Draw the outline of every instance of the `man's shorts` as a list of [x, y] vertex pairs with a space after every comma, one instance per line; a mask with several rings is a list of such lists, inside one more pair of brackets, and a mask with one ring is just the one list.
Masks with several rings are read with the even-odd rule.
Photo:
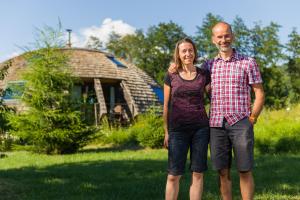
[[254, 140], [253, 125], [252, 125], [247, 117], [238, 122], [231, 127], [224, 118], [223, 128], [210, 127], [210, 147], [212, 164], [214, 169], [217, 170], [226, 169], [231, 167], [232, 155], [232, 150], [233, 150], [237, 168], [241, 172], [246, 172], [252, 170], [254, 163]]
[[180, 131], [169, 131], [168, 156], [168, 174], [173, 175], [180, 175], [184, 174], [188, 151], [190, 148], [190, 169], [192, 172], [196, 172], [200, 173], [207, 170], [207, 152], [209, 140], [209, 127], [204, 127], [196, 130]]

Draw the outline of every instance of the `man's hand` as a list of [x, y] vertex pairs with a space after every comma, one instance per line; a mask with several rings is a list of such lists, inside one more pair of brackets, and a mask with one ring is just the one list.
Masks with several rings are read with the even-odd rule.
[[170, 65], [168, 69], [168, 72], [172, 73], [176, 73], [178, 69], [178, 65], [177, 67], [175, 63], [170, 63]]
[[250, 123], [253, 125], [257, 122], [257, 118], [253, 116], [250, 116], [249, 119]]

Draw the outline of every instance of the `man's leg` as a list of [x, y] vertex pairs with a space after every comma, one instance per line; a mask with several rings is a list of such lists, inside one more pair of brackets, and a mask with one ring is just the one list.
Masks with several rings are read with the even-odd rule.
[[252, 171], [254, 164], [254, 140], [253, 125], [250, 123], [248, 118], [244, 118], [244, 119], [238, 122], [233, 126], [229, 128], [230, 130], [230, 136], [232, 139], [233, 146], [235, 158], [237, 166], [237, 170], [239, 171], [240, 183], [240, 187], [242, 198], [244, 200], [252, 200], [254, 195], [254, 180], [252, 175]]
[[[219, 181], [219, 186], [221, 195], [223, 200], [230, 200], [232, 199], [231, 186], [231, 180], [230, 171], [232, 155], [232, 144], [229, 137], [227, 132], [224, 127], [222, 128], [211, 128], [210, 131], [210, 140], [211, 158], [213, 166], [214, 169], [218, 170], [219, 178], [218, 183]], [[226, 121], [225, 124], [227, 123]]]
[[253, 176], [251, 171], [247, 171], [249, 172], [241, 172], [239, 173], [240, 181], [240, 187], [242, 198], [244, 200], [253, 200], [254, 196], [254, 181]]
[[170, 175], [170, 173], [167, 177], [166, 190], [165, 195], [165, 199], [168, 200], [177, 200], [178, 195], [179, 191], [179, 182], [181, 177], [180, 175], [178, 176]]
[[219, 172], [220, 188], [221, 195], [223, 200], [231, 200], [232, 198], [232, 183], [230, 173], [230, 169], [224, 169], [217, 171]]
[[203, 187], [203, 173], [192, 172], [192, 177], [190, 189], [190, 200], [200, 200], [202, 199]]

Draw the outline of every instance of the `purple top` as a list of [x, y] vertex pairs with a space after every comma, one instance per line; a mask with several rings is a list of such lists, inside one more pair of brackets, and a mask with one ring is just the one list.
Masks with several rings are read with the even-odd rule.
[[173, 131], [176, 130], [197, 129], [209, 125], [207, 114], [205, 110], [204, 103], [204, 92], [205, 87], [210, 81], [210, 76], [209, 72], [202, 69], [197, 68], [197, 74], [193, 80], [186, 80], [181, 77], [178, 73], [167, 73], [165, 77], [164, 83], [171, 87], [171, 94], [169, 107], [168, 120], [168, 129]]

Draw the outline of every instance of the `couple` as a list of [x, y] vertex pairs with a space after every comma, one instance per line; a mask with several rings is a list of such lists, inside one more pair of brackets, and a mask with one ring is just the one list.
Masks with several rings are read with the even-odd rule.
[[[209, 141], [213, 168], [218, 170], [221, 196], [223, 200], [232, 200], [230, 169], [233, 149], [237, 168], [239, 172], [242, 200], [252, 200], [254, 195], [254, 182], [252, 174], [254, 141], [253, 126], [262, 109], [264, 102], [264, 94], [260, 72], [254, 59], [238, 54], [231, 46], [234, 40], [234, 36], [230, 24], [223, 22], [219, 22], [212, 29], [212, 41], [219, 50], [219, 54], [213, 59], [206, 62], [203, 69], [196, 68], [197, 51], [193, 42], [186, 38], [177, 42], [174, 54], [174, 65], [170, 67], [164, 81], [164, 108], [163, 112], [165, 136], [164, 145], [168, 150], [168, 172], [165, 196], [167, 200], [177, 199], [179, 188], [179, 181], [184, 172], [188, 149], [190, 149], [190, 157], [191, 163], [190, 168], [192, 175], [190, 189], [190, 199], [201, 199], [203, 188], [203, 172], [207, 170], [207, 150]], [[210, 93], [210, 120], [207, 116], [204, 105], [204, 91]], [[251, 109], [251, 88], [254, 92], [255, 100]]]

